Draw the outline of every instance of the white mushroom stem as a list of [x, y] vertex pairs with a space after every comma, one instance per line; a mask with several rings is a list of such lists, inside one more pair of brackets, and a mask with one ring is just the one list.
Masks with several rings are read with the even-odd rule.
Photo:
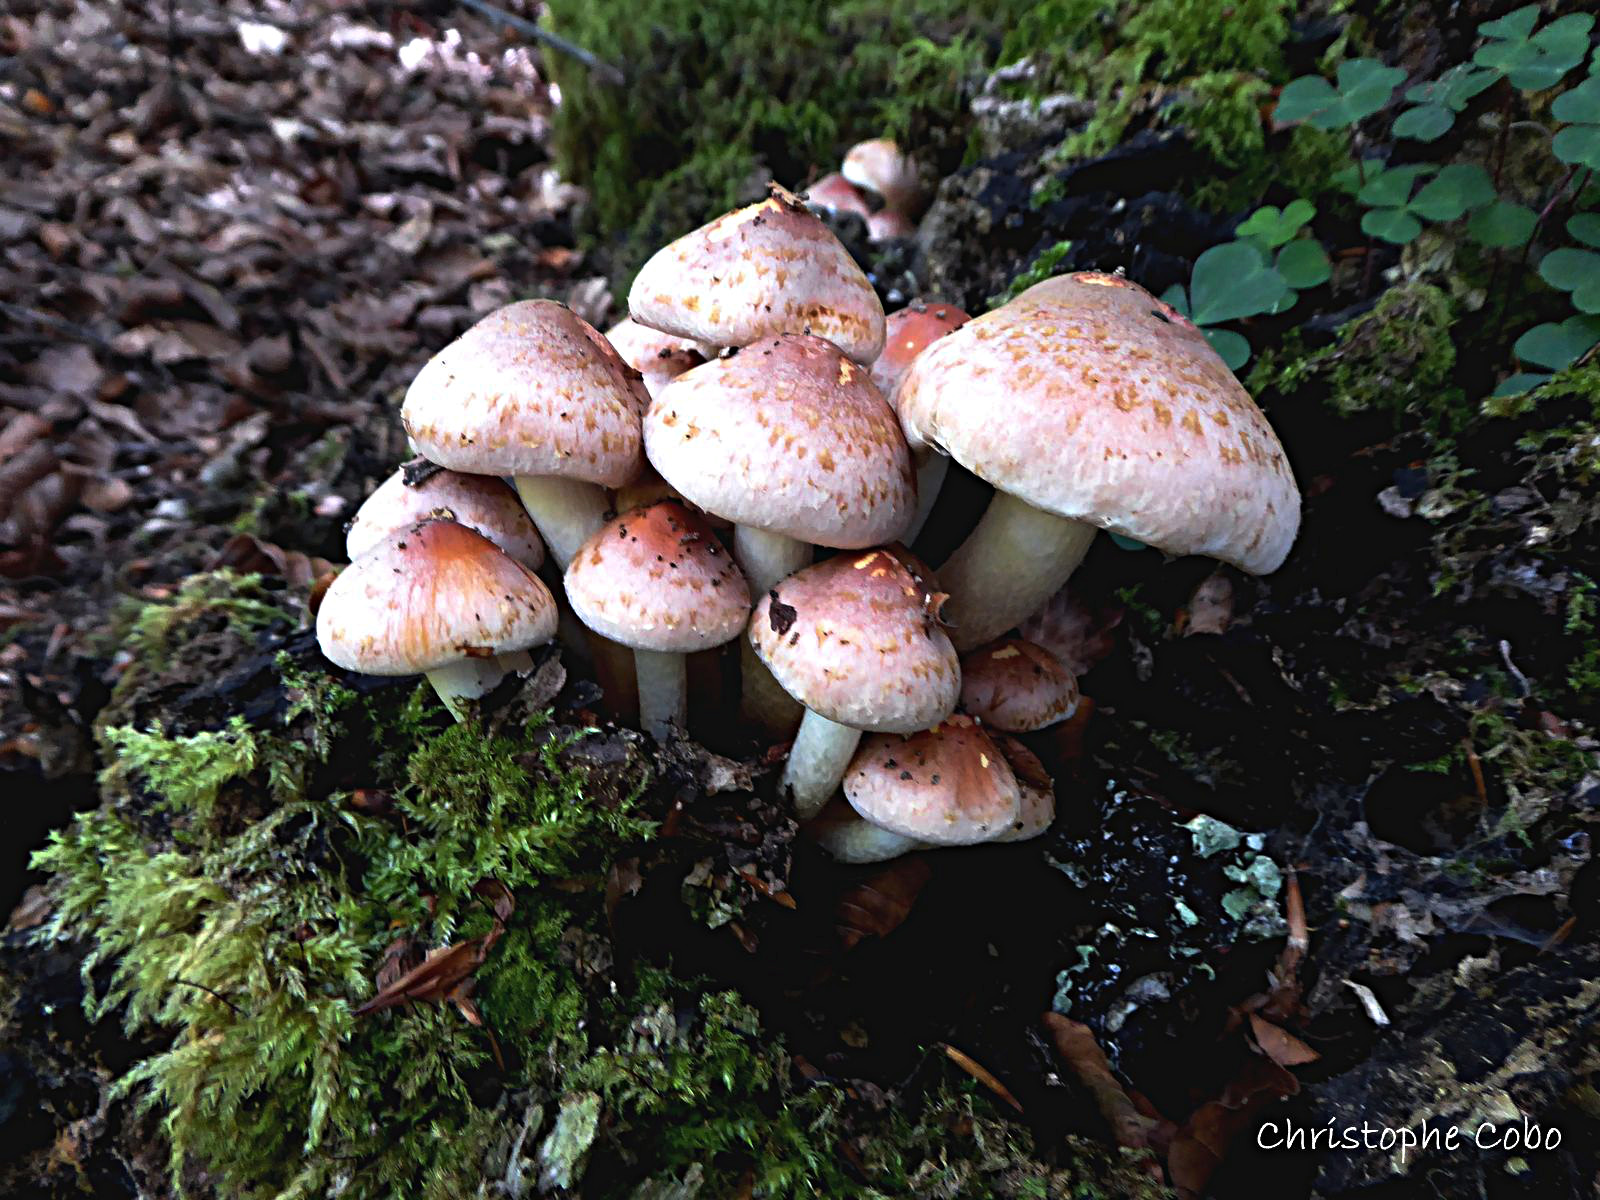
[[835, 722], [807, 709], [791, 748], [781, 785], [793, 798], [795, 813], [800, 820], [808, 820], [818, 813], [837, 789], [859, 744], [862, 731]]
[[671, 725], [683, 726], [687, 705], [686, 661], [684, 654], [635, 648], [634, 655], [638, 686], [641, 728], [659, 740], [665, 740]]
[[427, 672], [426, 676], [442, 702], [458, 723], [466, 719], [471, 707], [468, 702], [478, 699], [492, 690], [504, 679], [510, 668], [502, 663], [502, 658], [514, 657], [508, 655], [501, 658], [465, 658]]
[[546, 476], [516, 476], [514, 483], [524, 506], [543, 538], [557, 565], [563, 570], [585, 541], [604, 524], [610, 506], [605, 490], [593, 483]]
[[794, 538], [740, 524], [735, 527], [733, 553], [747, 580], [752, 598], [758, 598], [773, 588], [777, 583], [810, 564], [812, 557], [811, 545]]
[[[784, 579], [811, 563], [813, 555], [809, 544], [790, 537], [740, 524], [734, 528], [733, 554], [745, 575], [753, 599], [759, 598]], [[742, 640], [740, 657], [742, 685], [741, 715], [775, 735], [793, 727], [802, 709], [777, 683], [746, 640]]]
[[942, 589], [950, 596], [940, 615], [950, 624], [949, 637], [958, 650], [967, 650], [998, 637], [1040, 608], [1066, 581], [1089, 550], [1097, 530], [1090, 525], [1049, 514], [998, 490], [977, 527], [938, 572]]
[[901, 539], [908, 547], [913, 544], [925, 526], [937, 501], [949, 467], [950, 460], [947, 456], [925, 447], [922, 451], [916, 467], [916, 479], [918, 503], [911, 523], [905, 531]]

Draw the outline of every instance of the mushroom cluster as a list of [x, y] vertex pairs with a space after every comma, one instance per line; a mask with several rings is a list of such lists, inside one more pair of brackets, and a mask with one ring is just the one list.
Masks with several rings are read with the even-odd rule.
[[[329, 588], [318, 615], [318, 638], [330, 659], [357, 672], [427, 675], [457, 717], [556, 633], [559, 611], [634, 660], [642, 728], [663, 739], [686, 719], [686, 655], [739, 641], [746, 717], [794, 731], [780, 786], [822, 845], [844, 861], [871, 862], [914, 849], [1035, 837], [1054, 819], [1054, 784], [1019, 738], [1069, 718], [1078, 707], [1078, 681], [1056, 653], [1013, 632], [1058, 593], [1100, 528], [1178, 554], [1206, 554], [1253, 573], [1276, 570], [1298, 532], [1299, 496], [1282, 448], [1264, 416], [1192, 322], [1121, 276], [1089, 272], [1052, 278], [975, 320], [949, 305], [919, 303], [887, 317], [868, 278], [814, 211], [775, 184], [768, 199], [726, 214], [659, 250], [639, 271], [629, 295], [630, 317], [604, 335], [555, 301], [520, 301], [489, 315], [429, 360], [408, 390], [401, 419], [422, 459], [376, 490], [350, 527], [351, 566]], [[934, 570], [910, 551], [951, 459], [994, 487], [994, 498], [968, 541]], [[870, 143], [847, 158], [845, 180], [865, 178], [890, 204], [915, 191], [902, 162]], [[536, 573], [545, 559], [565, 609]]]
[[870, 242], [879, 242], [912, 235], [924, 200], [918, 164], [890, 139], [874, 139], [855, 144], [846, 154], [839, 171], [822, 176], [806, 189], [805, 198], [811, 206], [830, 212], [854, 213], [864, 218]]

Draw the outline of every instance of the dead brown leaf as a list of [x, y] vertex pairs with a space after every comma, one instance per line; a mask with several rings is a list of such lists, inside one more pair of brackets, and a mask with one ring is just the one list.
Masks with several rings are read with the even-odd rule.
[[1141, 1112], [1128, 1092], [1114, 1074], [1109, 1062], [1088, 1026], [1049, 1011], [1042, 1019], [1059, 1055], [1075, 1077], [1089, 1090], [1119, 1145], [1132, 1149], [1161, 1148], [1172, 1129], [1171, 1122]]
[[851, 950], [868, 937], [886, 937], [901, 925], [909, 916], [919, 895], [932, 876], [932, 870], [925, 856], [913, 854], [896, 859], [844, 893], [836, 903], [834, 913], [836, 934], [844, 950]]

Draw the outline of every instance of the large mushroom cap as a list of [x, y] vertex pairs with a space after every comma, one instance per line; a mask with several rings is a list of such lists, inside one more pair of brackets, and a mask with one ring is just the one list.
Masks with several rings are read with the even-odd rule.
[[1035, 732], [1069, 718], [1077, 708], [1080, 693], [1075, 678], [1052, 653], [1043, 647], [1020, 638], [1006, 638], [972, 650], [961, 658], [962, 681], [960, 701], [963, 710], [992, 728], [1012, 733]]
[[536, 529], [513, 489], [498, 478], [434, 469], [414, 485], [408, 484], [404, 467], [382, 483], [361, 506], [347, 532], [347, 553], [353, 561], [392, 533], [438, 512], [447, 512], [452, 519], [484, 535], [506, 553], [531, 569], [537, 569], [544, 560], [544, 547]]
[[842, 783], [847, 800], [864, 818], [889, 831], [939, 845], [967, 845], [994, 840], [1013, 827], [1021, 816], [1021, 793], [1014, 773], [997, 746], [970, 717], [954, 715], [930, 729], [907, 737], [891, 734], [868, 735], [853, 761]]
[[672, 379], [704, 361], [694, 342], [641, 325], [629, 318], [625, 318], [606, 332], [607, 340], [625, 362], [642, 375], [647, 391], [652, 398]]
[[953, 711], [961, 684], [956, 652], [938, 622], [932, 588], [907, 561], [890, 549], [874, 549], [860, 554], [846, 553], [802, 570], [777, 584], [755, 607], [748, 636], [762, 660], [787, 692], [809, 709], [834, 722], [857, 729], [907, 733], [928, 727]]
[[641, 467], [640, 417], [649, 400], [642, 381], [592, 326], [554, 300], [516, 302], [488, 315], [430, 359], [411, 383], [401, 413], [407, 432], [425, 458], [454, 470], [485, 475], [557, 476], [611, 486], [626, 484]]
[[565, 572], [565, 590], [574, 611], [586, 626], [605, 637], [629, 647], [675, 653], [687, 653], [720, 645], [739, 635], [749, 616], [750, 600], [745, 578], [704, 520], [672, 500], [629, 511], [607, 523], [580, 548]]
[[791, 194], [776, 188], [769, 199], [725, 215], [667, 245], [643, 265], [629, 292], [629, 308], [635, 322], [713, 346], [745, 346], [778, 333], [810, 333], [831, 341], [857, 363], [871, 363], [883, 345], [884, 310], [866, 276], [826, 225]]
[[884, 349], [871, 368], [872, 380], [893, 406], [896, 388], [913, 361], [934, 341], [968, 322], [969, 315], [953, 305], [919, 300], [887, 316]]
[[342, 668], [373, 675], [408, 675], [433, 670], [458, 660], [515, 652], [548, 642], [555, 634], [557, 610], [549, 590], [531, 571], [508, 556], [480, 534], [453, 521], [433, 519], [396, 531], [339, 574], [324, 595], [317, 617], [317, 636], [324, 655]]
[[1141, 288], [1112, 275], [1057, 276], [935, 342], [916, 359], [900, 384], [895, 402], [908, 437], [941, 448], [973, 473], [1038, 509], [1098, 526], [1175, 554], [1206, 554], [1259, 574], [1276, 570], [1287, 554], [1299, 526], [1300, 497], [1280, 441], [1254, 402], [1196, 327]]
[[914, 514], [915, 490], [908, 449], [896, 419], [866, 373], [825, 340], [786, 333], [693, 369], [671, 382], [654, 402], [644, 420], [648, 458], [663, 477], [695, 506], [739, 523], [828, 547], [862, 548], [894, 539]]

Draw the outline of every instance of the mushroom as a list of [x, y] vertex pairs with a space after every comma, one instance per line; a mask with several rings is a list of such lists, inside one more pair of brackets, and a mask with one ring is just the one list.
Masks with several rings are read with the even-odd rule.
[[1081, 677], [1109, 654], [1115, 645], [1116, 629], [1123, 619], [1121, 608], [1092, 609], [1069, 583], [1061, 588], [1034, 613], [1019, 625], [1021, 637], [1047, 648], [1075, 677]]
[[[917, 300], [886, 317], [885, 347], [870, 372], [874, 383], [894, 407], [896, 390], [906, 371], [929, 344], [971, 320], [967, 313], [953, 305]], [[917, 471], [918, 504], [916, 514], [902, 537], [908, 543], [913, 543], [926, 523], [938, 496], [948, 469], [949, 458], [920, 443], [913, 447], [913, 458]]]
[[866, 219], [872, 215], [872, 208], [863, 194], [840, 173], [831, 173], [820, 178], [806, 188], [804, 192], [804, 200], [809, 207], [829, 212], [854, 213]]
[[686, 707], [685, 654], [724, 644], [739, 635], [750, 613], [750, 598], [744, 577], [703, 519], [675, 501], [663, 501], [611, 519], [584, 544], [568, 566], [564, 578], [567, 597], [578, 617], [594, 632], [634, 650], [642, 727], [658, 738], [665, 738], [670, 725], [683, 723]]
[[961, 657], [961, 708], [990, 728], [1012, 733], [1032, 733], [1072, 717], [1080, 700], [1077, 682], [1056, 657], [1040, 645], [1018, 638], [1008, 638], [974, 649]]
[[356, 560], [393, 532], [439, 511], [488, 538], [508, 555], [535, 571], [544, 561], [544, 545], [514, 490], [497, 477], [464, 474], [439, 468], [414, 471], [410, 463], [382, 482], [359, 508], [347, 531], [346, 546], [349, 557]]
[[846, 798], [861, 816], [888, 831], [937, 845], [969, 845], [994, 840], [1021, 820], [1021, 793], [1017, 779], [1001, 751], [972, 718], [957, 714], [922, 732], [910, 735], [876, 734], [865, 737], [844, 778], [843, 788]]
[[637, 323], [713, 347], [742, 347], [781, 333], [809, 333], [829, 341], [863, 366], [875, 360], [883, 344], [884, 320], [881, 304], [865, 274], [826, 225], [795, 196], [774, 184], [769, 199], [727, 214], [669, 244], [650, 258], [636, 275], [629, 294], [630, 315]]
[[807, 709], [787, 760], [781, 787], [791, 795], [798, 818], [814, 817], [838, 787], [864, 731], [905, 734], [927, 728], [952, 713], [961, 688], [957, 655], [938, 622], [937, 606], [942, 601], [905, 557], [889, 549], [874, 549], [861, 554], [843, 554], [802, 570], [775, 585], [756, 605], [749, 625], [749, 640], [778, 683]]
[[530, 569], [510, 557], [481, 534], [451, 520], [429, 518], [389, 535], [338, 575], [324, 595], [317, 615], [317, 639], [324, 655], [341, 668], [372, 675], [425, 675], [456, 720], [465, 720], [466, 702], [488, 693], [515, 666], [532, 667], [526, 651], [551, 640], [557, 627], [556, 605], [550, 592]]
[[868, 864], [891, 860], [912, 851], [929, 848], [929, 844], [885, 829], [865, 819], [841, 796], [835, 795], [806, 827], [804, 832], [811, 837], [837, 861], [848, 864]]
[[626, 364], [597, 330], [561, 304], [546, 299], [518, 302], [491, 313], [430, 359], [411, 383], [401, 413], [407, 431], [424, 457], [449, 469], [477, 474], [513, 476], [520, 497], [559, 566], [565, 567], [579, 545], [603, 523], [609, 504], [604, 488], [626, 485], [642, 468], [640, 420], [649, 398], [639, 374]]
[[922, 192], [921, 182], [916, 162], [902, 151], [892, 139], [873, 139], [856, 144], [846, 154], [840, 171], [846, 181], [881, 197], [885, 208], [899, 211], [909, 217], [919, 212]]
[[868, 215], [866, 221], [869, 242], [877, 243], [899, 238], [910, 238], [916, 234], [916, 224], [905, 214], [898, 209], [886, 207]]
[[783, 334], [696, 368], [673, 380], [651, 405], [644, 422], [647, 456], [662, 477], [698, 508], [736, 522], [734, 553], [758, 596], [810, 561], [810, 544], [857, 550], [895, 539], [911, 516], [915, 498], [909, 452], [891, 410], [868, 376], [832, 344], [816, 336]]
[[644, 326], [626, 317], [606, 332], [605, 338], [626, 363], [641, 374], [648, 394], [653, 398], [672, 379], [704, 361], [694, 342]]
[[1004, 734], [997, 734], [992, 738], [1006, 758], [1018, 783], [1020, 795], [1020, 805], [1018, 819], [995, 838], [996, 842], [1010, 843], [1028, 840], [1045, 832], [1053, 822], [1055, 814], [1054, 782], [1038, 758], [1021, 742]]
[[1260, 575], [1281, 566], [1299, 528], [1300, 498], [1282, 445], [1255, 403], [1192, 322], [1147, 292], [1119, 277], [1089, 273], [1053, 278], [935, 342], [913, 362], [894, 399], [908, 439], [945, 452], [997, 489], [977, 529], [941, 569], [955, 645], [964, 650], [992, 639], [1040, 607], [1082, 560], [1098, 526], [1176, 554], [1206, 554]]

